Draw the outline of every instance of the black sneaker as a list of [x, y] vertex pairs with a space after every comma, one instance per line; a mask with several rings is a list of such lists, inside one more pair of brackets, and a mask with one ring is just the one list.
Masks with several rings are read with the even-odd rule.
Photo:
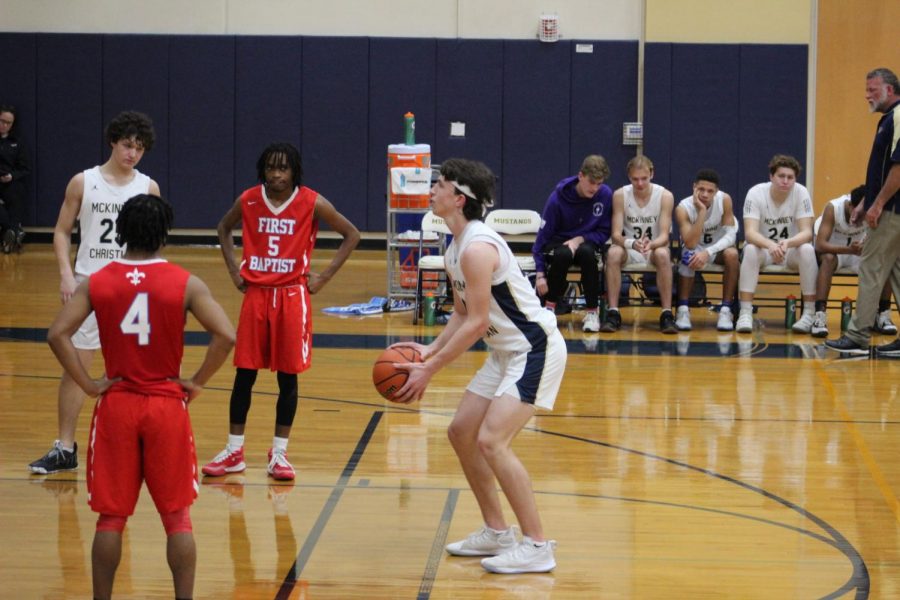
[[676, 334], [678, 331], [674, 317], [671, 310], [664, 310], [660, 316], [660, 329], [663, 334]]
[[876, 347], [875, 351], [878, 356], [900, 356], [900, 339], [896, 339], [888, 344], [882, 345]]
[[560, 316], [566, 315], [572, 313], [572, 306], [568, 302], [564, 300], [560, 300], [556, 305], [554, 309], [555, 315]]
[[846, 354], [861, 356], [869, 354], [869, 348], [861, 346], [846, 336], [843, 336], [836, 340], [825, 340], [825, 346], [830, 349]]
[[24, 230], [21, 225], [16, 228], [15, 251], [17, 252], [21, 252], [26, 234]]
[[3, 253], [8, 254], [14, 250], [16, 246], [16, 232], [12, 229], [7, 229], [3, 232], [2, 241], [2, 249]]
[[622, 320], [618, 310], [609, 310], [600, 328], [600, 332], [609, 333], [615, 332], [620, 329]]
[[63, 448], [60, 441], [56, 440], [53, 447], [45, 456], [31, 463], [29, 467], [32, 473], [41, 474], [48, 474], [65, 471], [70, 471], [78, 468], [77, 453], [77, 443], [75, 443], [73, 452], [68, 451]]

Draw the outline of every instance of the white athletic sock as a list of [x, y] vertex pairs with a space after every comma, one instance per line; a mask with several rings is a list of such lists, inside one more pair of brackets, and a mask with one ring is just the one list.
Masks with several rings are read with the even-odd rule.
[[740, 313], [752, 313], [753, 308], [752, 301], [748, 301], [740, 300]]
[[289, 439], [276, 436], [274, 436], [272, 446], [275, 451], [279, 451], [282, 453], [286, 453], [287, 448]]
[[244, 435], [237, 435], [229, 434], [228, 439], [228, 447], [229, 451], [233, 452], [238, 450], [242, 448], [244, 444]]
[[814, 315], [816, 311], [815, 310], [815, 301], [803, 301], [803, 308], [802, 315], [810, 314], [808, 315]]

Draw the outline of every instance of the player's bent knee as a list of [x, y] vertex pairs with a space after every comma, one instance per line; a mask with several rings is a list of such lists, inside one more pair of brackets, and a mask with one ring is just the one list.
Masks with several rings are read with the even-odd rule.
[[729, 247], [722, 251], [723, 261], [727, 263], [732, 262], [737, 263], [739, 259], [739, 253], [736, 247]]
[[98, 518], [96, 525], [96, 532], [106, 531], [115, 532], [121, 534], [125, 527], [128, 518], [124, 516], [101, 514]]
[[184, 507], [184, 508], [168, 513], [160, 515], [167, 537], [179, 533], [192, 533], [192, 524], [190, 516], [190, 507]]

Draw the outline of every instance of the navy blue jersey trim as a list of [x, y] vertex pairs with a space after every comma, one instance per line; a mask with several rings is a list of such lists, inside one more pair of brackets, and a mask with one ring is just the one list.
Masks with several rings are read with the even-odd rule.
[[531, 350], [527, 353], [526, 364], [523, 375], [516, 384], [521, 400], [528, 403], [534, 403], [544, 369], [546, 360], [547, 334], [539, 324], [528, 320], [517, 304], [508, 280], [492, 286], [491, 293], [501, 310], [524, 336], [531, 346]]

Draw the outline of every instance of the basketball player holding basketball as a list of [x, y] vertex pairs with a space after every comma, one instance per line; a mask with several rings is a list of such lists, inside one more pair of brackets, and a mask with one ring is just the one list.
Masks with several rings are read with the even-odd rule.
[[[103, 164], [76, 174], [69, 182], [54, 231], [53, 245], [61, 276], [60, 291], [62, 303], [68, 302], [79, 283], [114, 259], [123, 257], [124, 249], [116, 242], [115, 225], [117, 215], [124, 202], [134, 195], [148, 193], [159, 195], [160, 191], [157, 183], [136, 169], [144, 154], [153, 148], [155, 135], [151, 119], [140, 112], [121, 112], [106, 127], [106, 141], [111, 150], [109, 159]], [[33, 473], [46, 474], [77, 469], [78, 464], [75, 437], [77, 422], [84, 400], [82, 389], [64, 371], [58, 389], [58, 438], [47, 454], [28, 466]], [[76, 333], [73, 341], [83, 364], [89, 367], [100, 342], [95, 318], [91, 313]], [[71, 264], [71, 236], [77, 222], [80, 238], [74, 269]]]
[[[315, 294], [334, 276], [359, 242], [360, 232], [327, 199], [302, 184], [302, 166], [300, 152], [288, 142], [268, 145], [257, 161], [258, 185], [244, 191], [218, 224], [218, 234], [225, 262], [234, 285], [245, 294], [239, 320], [234, 361], [236, 372], [230, 403], [230, 429], [226, 448], [201, 469], [205, 475], [217, 476], [244, 471], [244, 433], [253, 388], [259, 368], [276, 370], [279, 393], [276, 404], [276, 420], [273, 442], [268, 454], [267, 473], [277, 480], [294, 480], [295, 472], [286, 455], [288, 441], [297, 407], [297, 374], [310, 367], [312, 335], [310, 294]], [[310, 272], [310, 261], [321, 219], [344, 238], [328, 267], [318, 274]], [[239, 265], [235, 259], [232, 229], [242, 221], [243, 258]]]
[[[190, 598], [193, 592], [196, 552], [189, 509], [197, 494], [196, 456], [187, 406], [226, 359], [234, 343], [234, 330], [226, 314], [201, 280], [158, 256], [172, 223], [172, 207], [158, 196], [143, 194], [129, 199], [119, 211], [115, 229], [117, 241], [128, 245], [123, 258], [115, 260], [80, 284], [50, 327], [47, 337], [51, 348], [70, 377], [89, 396], [99, 396], [92, 419], [88, 457], [87, 482], [90, 507], [99, 514], [92, 550], [93, 598], [109, 599], [121, 554], [122, 532], [137, 502], [142, 482], [146, 483], [167, 533], [167, 560], [172, 573], [176, 598]], [[92, 311], [96, 317], [105, 363], [105, 375], [96, 381], [89, 376], [71, 337]], [[212, 336], [203, 361], [196, 373], [188, 380], [180, 377], [186, 311], [190, 311]]]
[[[410, 373], [407, 382], [394, 396], [400, 403], [419, 400], [434, 374], [469, 349], [480, 337], [490, 347], [489, 357], [468, 386], [447, 432], [486, 523], [480, 530], [446, 547], [450, 554], [464, 556], [489, 556], [481, 561], [486, 570], [501, 573], [546, 572], [556, 567], [553, 550], [556, 542], [545, 539], [528, 472], [511, 449], [511, 442], [539, 407], [551, 410], [566, 366], [566, 348], [552, 312], [543, 309], [505, 241], [482, 222], [486, 208], [492, 205], [495, 176], [483, 163], [461, 159], [448, 159], [442, 163], [440, 177], [430, 190], [433, 212], [444, 219], [454, 236], [445, 256], [445, 266], [454, 291], [454, 312], [441, 334], [428, 346], [410, 342], [393, 345], [414, 347], [426, 362], [397, 364]], [[522, 528], [523, 538], [519, 543], [513, 526], [507, 525], [494, 481], [499, 482]]]

